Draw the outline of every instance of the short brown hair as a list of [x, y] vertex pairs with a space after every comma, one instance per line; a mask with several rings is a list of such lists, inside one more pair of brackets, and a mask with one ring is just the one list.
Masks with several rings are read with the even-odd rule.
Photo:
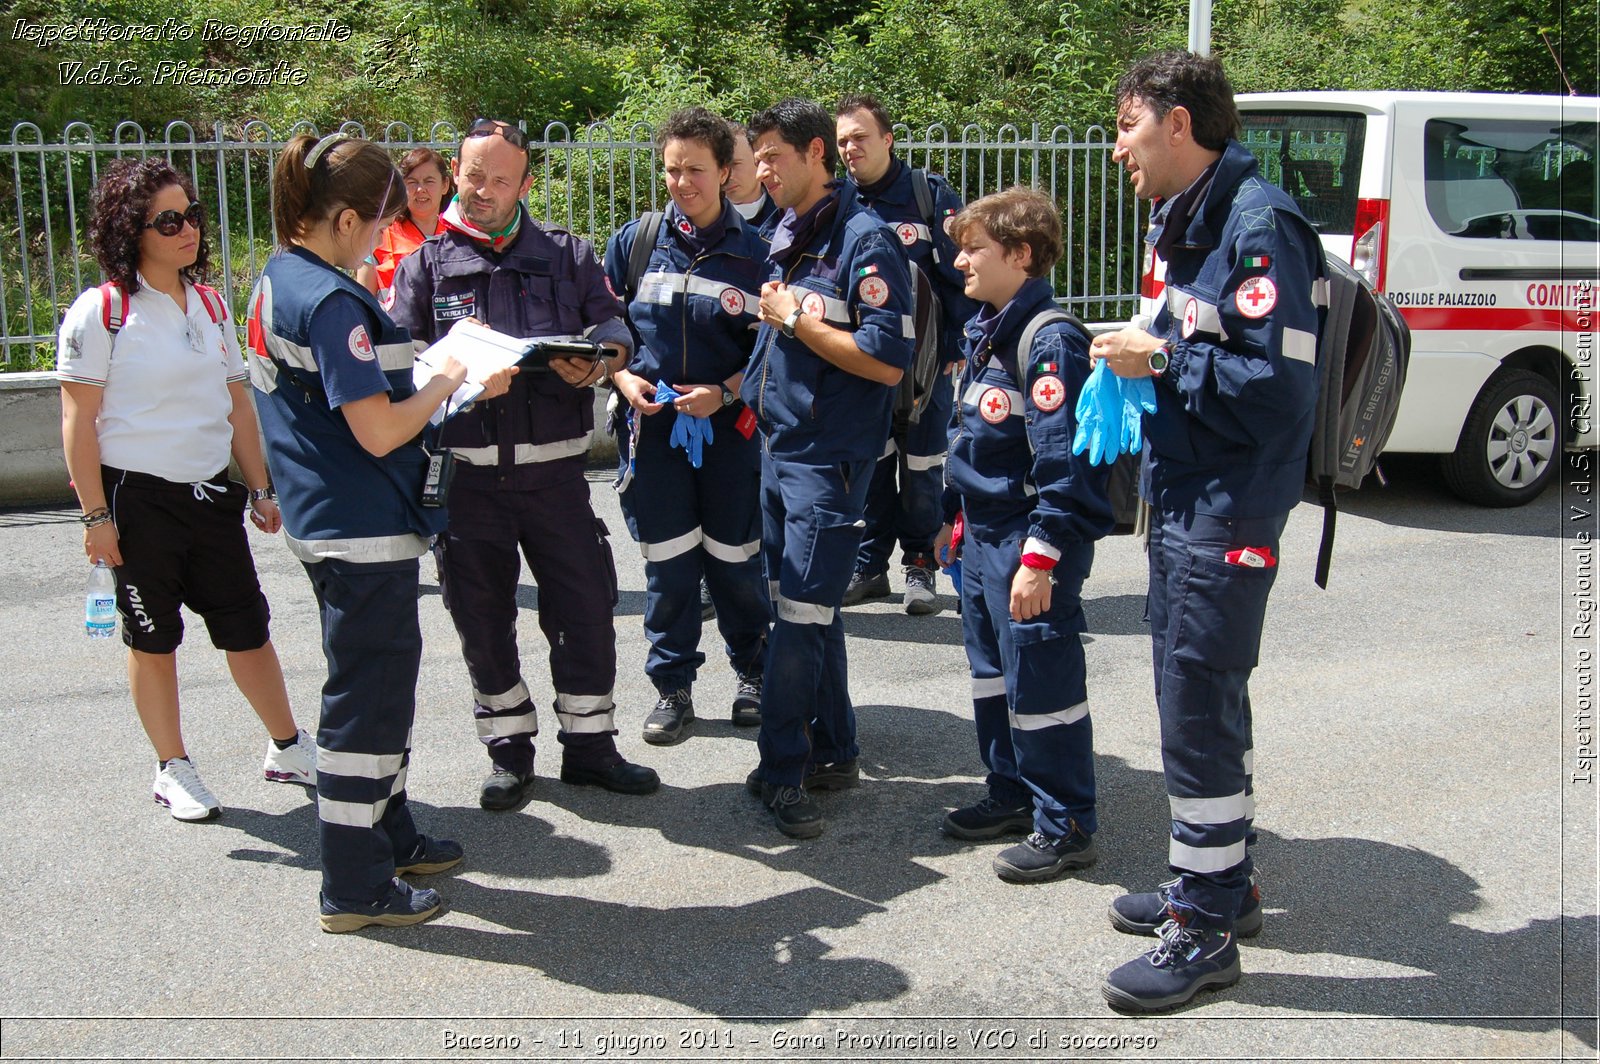
[[976, 225], [1007, 251], [1015, 251], [1024, 246], [1032, 248], [1032, 259], [1027, 271], [1030, 277], [1045, 277], [1063, 255], [1062, 225], [1056, 205], [1047, 195], [1031, 187], [1016, 186], [984, 197], [966, 206], [952, 220], [949, 235], [958, 246], [964, 246], [964, 239]]
[[866, 93], [846, 94], [835, 106], [835, 118], [841, 118], [856, 111], [865, 111], [873, 117], [879, 127], [881, 134], [888, 135], [893, 132], [891, 119], [886, 109], [875, 96]]

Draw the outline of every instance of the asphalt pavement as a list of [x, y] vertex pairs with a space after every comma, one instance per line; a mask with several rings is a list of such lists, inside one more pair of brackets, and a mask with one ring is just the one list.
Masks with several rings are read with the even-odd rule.
[[[1391, 462], [1391, 485], [1347, 498], [1327, 592], [1311, 582], [1322, 511], [1303, 504], [1290, 518], [1253, 693], [1264, 934], [1243, 946], [1244, 980], [1177, 1013], [1139, 1020], [1110, 1012], [1098, 992], [1103, 975], [1147, 944], [1113, 931], [1104, 914], [1113, 896], [1164, 880], [1167, 820], [1143, 613], [1145, 558], [1129, 537], [1102, 543], [1085, 595], [1100, 815], [1099, 864], [1048, 885], [1007, 885], [990, 870], [997, 844], [962, 844], [938, 834], [941, 815], [983, 793], [959, 623], [947, 580], [935, 617], [905, 617], [896, 598], [846, 611], [851, 690], [859, 713], [862, 788], [820, 797], [830, 822], [818, 841], [785, 839], [742, 785], [756, 758], [753, 732], [727, 722], [734, 680], [709, 629], [692, 738], [673, 748], [648, 747], [638, 733], [654, 695], [644, 676], [643, 567], [603, 470], [590, 476], [595, 507], [610, 527], [619, 574], [617, 711], [624, 754], [660, 770], [660, 793], [632, 798], [561, 784], [549, 679], [530, 577], [519, 588], [525, 676], [543, 704], [535, 796], [518, 812], [486, 813], [475, 802], [487, 761], [476, 738], [458, 642], [430, 578], [419, 601], [425, 640], [409, 793], [422, 830], [459, 839], [468, 851], [463, 870], [434, 877], [449, 911], [424, 926], [329, 936], [317, 929], [318, 850], [313, 796], [260, 778], [264, 734], [193, 616], [179, 662], [188, 749], [226, 810], [214, 823], [180, 824], [150, 801], [153, 755], [131, 708], [120, 644], [85, 640], [80, 615], [86, 568], [72, 511], [0, 512], [0, 801], [7, 813], [0, 849], [7, 895], [0, 924], [0, 1059], [526, 1060], [1595, 1059], [1596, 787], [1574, 782], [1567, 579], [1572, 513], [1556, 489], [1522, 510], [1477, 510], [1447, 496], [1426, 459]], [[313, 728], [324, 666], [310, 587], [281, 540], [251, 532], [295, 711]]]

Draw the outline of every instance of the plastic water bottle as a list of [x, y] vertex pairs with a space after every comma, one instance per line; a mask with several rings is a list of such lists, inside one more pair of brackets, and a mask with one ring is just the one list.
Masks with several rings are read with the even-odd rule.
[[109, 638], [114, 635], [117, 616], [116, 607], [116, 585], [114, 572], [102, 561], [96, 563], [91, 572], [87, 587], [85, 611], [85, 631], [89, 638]]

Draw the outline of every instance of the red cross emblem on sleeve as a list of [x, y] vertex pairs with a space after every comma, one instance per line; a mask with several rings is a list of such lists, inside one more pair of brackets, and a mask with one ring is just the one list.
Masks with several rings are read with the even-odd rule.
[[1185, 306], [1181, 327], [1181, 335], [1186, 339], [1195, 332], [1198, 322], [1198, 301], [1190, 296]]
[[918, 239], [917, 227], [913, 224], [908, 222], [900, 224], [897, 228], [896, 232], [902, 244], [908, 247], [914, 245]]
[[1051, 412], [1059, 408], [1064, 402], [1067, 391], [1060, 379], [1053, 375], [1044, 375], [1035, 380], [1031, 388], [1031, 396], [1036, 407], [1043, 412]]
[[1011, 401], [1003, 389], [992, 387], [984, 392], [978, 402], [979, 413], [984, 421], [991, 424], [1000, 424], [1011, 414]]
[[736, 288], [726, 288], [721, 292], [719, 301], [723, 309], [730, 315], [740, 315], [745, 309], [746, 302], [742, 293]]
[[820, 320], [824, 317], [825, 309], [823, 298], [820, 294], [813, 292], [807, 294], [801, 302], [802, 312], [809, 317]]
[[1275, 286], [1271, 280], [1264, 276], [1255, 276], [1244, 281], [1236, 291], [1235, 300], [1239, 312], [1247, 318], [1258, 319], [1269, 313], [1275, 306], [1277, 295]]

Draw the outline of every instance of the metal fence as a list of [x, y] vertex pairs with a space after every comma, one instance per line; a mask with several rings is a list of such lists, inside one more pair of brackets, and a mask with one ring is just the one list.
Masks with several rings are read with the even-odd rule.
[[[48, 365], [60, 315], [81, 290], [102, 280], [85, 238], [90, 197], [102, 165], [120, 156], [160, 154], [193, 177], [210, 226], [211, 273], [238, 310], [274, 245], [270, 176], [277, 152], [298, 132], [320, 132], [304, 121], [281, 132], [259, 120], [231, 131], [218, 123], [204, 140], [189, 123], [171, 122], [156, 140], [135, 122], [120, 123], [107, 141], [86, 123], [72, 122], [52, 141], [33, 123], [17, 123], [0, 154], [0, 271], [0, 353], [6, 366]], [[967, 201], [1014, 184], [1029, 184], [1051, 193], [1062, 210], [1066, 248], [1051, 277], [1059, 299], [1087, 321], [1122, 320], [1135, 311], [1144, 215], [1111, 159], [1112, 143], [1098, 125], [1078, 137], [1065, 125], [1002, 126], [992, 131], [969, 123], [954, 134], [941, 124], [915, 133], [903, 125], [895, 128], [895, 143], [905, 161], [943, 174]], [[660, 208], [665, 195], [650, 127], [639, 122], [621, 130], [601, 122], [576, 131], [554, 122], [533, 142], [535, 182], [527, 204], [534, 216], [578, 232], [601, 247], [613, 230], [645, 210]], [[442, 121], [421, 132], [403, 123], [390, 123], [370, 138], [397, 153], [422, 144], [452, 155], [461, 131]], [[349, 121], [338, 128], [355, 135], [370, 136], [362, 125]]]

